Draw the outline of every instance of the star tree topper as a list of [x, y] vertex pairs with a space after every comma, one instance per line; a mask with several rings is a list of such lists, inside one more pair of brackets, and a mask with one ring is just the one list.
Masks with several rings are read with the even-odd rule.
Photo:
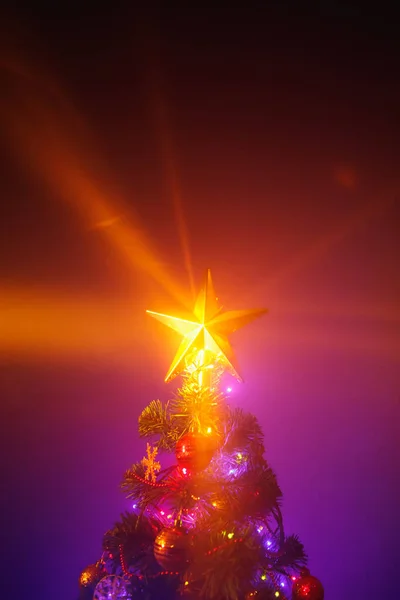
[[185, 359], [195, 351], [202, 353], [207, 352], [212, 353], [235, 378], [242, 381], [228, 336], [241, 327], [249, 323], [258, 317], [266, 313], [266, 309], [237, 310], [224, 312], [215, 293], [210, 270], [207, 270], [204, 284], [197, 298], [193, 312], [193, 319], [188, 320], [151, 311], [146, 311], [150, 315], [182, 335], [183, 339], [165, 378], [166, 383], [186, 369]]

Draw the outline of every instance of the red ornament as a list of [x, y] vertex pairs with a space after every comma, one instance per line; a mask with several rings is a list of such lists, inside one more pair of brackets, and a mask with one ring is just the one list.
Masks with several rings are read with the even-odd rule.
[[186, 568], [189, 557], [190, 535], [183, 529], [178, 527], [162, 529], [156, 538], [154, 544], [154, 555], [157, 561], [164, 570], [175, 572], [181, 572]]
[[208, 436], [193, 432], [189, 432], [181, 437], [176, 444], [176, 456], [179, 466], [183, 469], [202, 471], [208, 466], [213, 456], [216, 449], [215, 439], [212, 435]]
[[301, 572], [300, 578], [295, 581], [293, 585], [292, 592], [292, 600], [299, 600], [303, 599], [308, 600], [324, 600], [324, 589], [320, 581], [315, 577], [310, 574], [309, 570], [304, 568]]

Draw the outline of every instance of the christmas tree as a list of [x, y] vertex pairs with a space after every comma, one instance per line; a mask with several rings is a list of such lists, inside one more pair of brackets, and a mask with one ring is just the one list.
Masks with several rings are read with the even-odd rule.
[[[307, 572], [304, 548], [298, 538], [284, 533], [281, 509], [281, 492], [275, 475], [264, 456], [263, 434], [256, 417], [240, 409], [230, 407], [221, 385], [221, 377], [226, 371], [241, 381], [229, 336], [237, 329], [264, 314], [266, 310], [241, 310], [225, 312], [218, 303], [209, 271], [195, 305], [193, 319], [183, 319], [149, 311], [150, 315], [181, 334], [183, 339], [166, 377], [166, 382], [181, 374], [183, 381], [174, 398], [165, 404], [155, 399], [139, 415], [139, 435], [148, 440], [145, 458], [128, 469], [123, 477], [122, 488], [132, 503], [133, 511], [125, 514], [104, 536], [102, 557], [80, 574], [80, 600], [116, 600], [120, 599], [171, 600], [179, 598], [213, 600], [242, 600], [252, 598], [259, 600], [294, 599], [323, 600], [324, 592], [321, 583]], [[158, 459], [159, 451], [174, 454], [174, 465], [163, 469]]]

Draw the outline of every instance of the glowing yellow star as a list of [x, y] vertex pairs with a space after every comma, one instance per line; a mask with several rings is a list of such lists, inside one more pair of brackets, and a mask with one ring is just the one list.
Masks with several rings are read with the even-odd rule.
[[235, 331], [265, 313], [267, 309], [239, 310], [224, 312], [216, 297], [211, 277], [210, 269], [206, 274], [205, 283], [197, 298], [194, 309], [194, 320], [187, 320], [151, 311], [147, 311], [150, 315], [182, 335], [183, 339], [167, 374], [165, 378], [166, 383], [185, 370], [185, 357], [194, 351], [203, 352], [207, 351], [219, 359], [228, 371], [241, 382], [243, 380], [239, 374], [233, 350], [229, 341], [228, 336]]

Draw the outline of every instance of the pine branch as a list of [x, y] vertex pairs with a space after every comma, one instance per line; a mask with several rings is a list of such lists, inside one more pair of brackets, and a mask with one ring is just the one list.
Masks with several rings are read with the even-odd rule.
[[142, 516], [138, 517], [135, 513], [126, 513], [121, 516], [121, 520], [115, 524], [113, 528], [106, 532], [103, 538], [103, 549], [111, 553], [113, 558], [114, 569], [120, 566], [120, 553], [123, 552], [124, 556], [124, 560], [127, 565], [136, 569], [140, 569], [143, 573], [157, 571], [158, 567], [153, 557], [153, 548], [154, 540], [159, 530], [156, 522], [148, 520]]
[[167, 481], [160, 480], [154, 484], [145, 479], [145, 471], [143, 466], [141, 463], [137, 463], [125, 472], [121, 486], [128, 499], [133, 501], [139, 508], [144, 509], [151, 505], [158, 505], [159, 502], [169, 494], [169, 485]]
[[260, 425], [255, 416], [249, 413], [245, 413], [242, 409], [238, 408], [231, 410], [225, 426], [225, 432], [226, 436], [223, 451], [227, 454], [238, 450], [247, 451], [252, 455], [261, 457], [264, 451], [263, 440], [264, 436]]
[[229, 539], [225, 534], [199, 534], [194, 541], [195, 554], [185, 577], [189, 582], [190, 590], [198, 593], [202, 597], [211, 600], [223, 598], [227, 600], [237, 600], [251, 589], [250, 583], [253, 578], [255, 569], [259, 563], [262, 554], [262, 550], [249, 531]]
[[282, 495], [275, 476], [272, 470], [264, 464], [255, 469], [249, 469], [237, 477], [230, 480], [216, 479], [204, 475], [193, 479], [193, 494], [202, 498], [203, 503], [208, 502], [210, 509], [208, 519], [209, 523], [202, 525], [213, 529], [213, 519], [225, 519], [229, 521], [240, 521], [247, 518], [266, 518], [279, 503]]
[[139, 425], [138, 429], [140, 437], [153, 438], [158, 436], [157, 447], [169, 451], [174, 449], [176, 441], [179, 437], [179, 432], [175, 432], [176, 428], [170, 414], [168, 402], [165, 406], [159, 400], [153, 400], [142, 412], [139, 418]]
[[221, 420], [225, 415], [227, 409], [225, 403], [225, 398], [223, 394], [219, 393], [208, 387], [200, 386], [196, 378], [190, 376], [184, 379], [184, 384], [177, 392], [175, 397], [170, 404], [170, 411], [173, 419], [180, 431], [180, 436], [189, 431], [195, 431], [201, 433], [207, 433], [211, 430], [214, 435], [220, 435], [221, 431]]
[[274, 568], [283, 572], [287, 569], [296, 570], [300, 570], [307, 562], [307, 557], [304, 548], [297, 535], [291, 535], [286, 538], [281, 548], [280, 555], [274, 562]]

